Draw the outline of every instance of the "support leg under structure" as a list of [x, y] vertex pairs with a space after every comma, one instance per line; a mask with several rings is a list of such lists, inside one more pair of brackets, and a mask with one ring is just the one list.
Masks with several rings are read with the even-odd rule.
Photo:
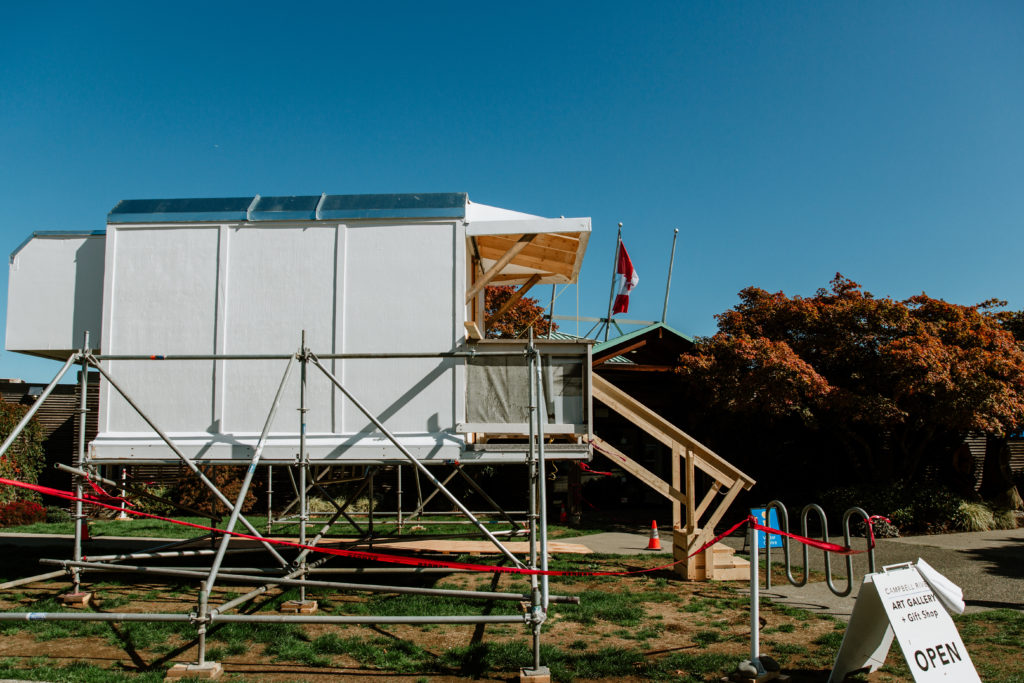
[[[544, 450], [544, 426], [547, 416], [541, 355], [533, 346], [532, 329], [530, 343], [527, 348], [529, 381], [530, 452], [531, 552], [531, 567], [545, 571], [548, 569], [546, 484]], [[532, 575], [532, 592], [531, 619], [533, 630], [533, 667], [521, 670], [521, 680], [547, 680], [550, 676], [550, 670], [540, 664], [540, 639], [542, 626], [546, 619], [549, 601], [548, 575]]]

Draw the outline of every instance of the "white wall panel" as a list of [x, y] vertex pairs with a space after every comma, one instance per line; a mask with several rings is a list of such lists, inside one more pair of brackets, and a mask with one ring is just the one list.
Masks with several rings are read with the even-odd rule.
[[[230, 229], [226, 270], [225, 354], [289, 353], [299, 349], [301, 330], [306, 330], [307, 345], [316, 352], [332, 353], [335, 345], [336, 226], [316, 226], [244, 227]], [[284, 361], [246, 361], [225, 361], [223, 429], [229, 433], [261, 431], [285, 367]], [[331, 388], [327, 381], [311, 374], [307, 385], [308, 429], [313, 432], [331, 432]], [[299, 423], [299, 373], [295, 370], [282, 397], [283, 409], [274, 423], [272, 431], [297, 431]]]
[[27, 352], [64, 359], [82, 345], [84, 332], [89, 330], [92, 345], [98, 346], [100, 340], [104, 266], [104, 235], [41, 235], [32, 238], [13, 255], [10, 263], [6, 335], [5, 342], [7, 350]]
[[[421, 224], [361, 225], [349, 226], [346, 235], [345, 266], [343, 270], [345, 298], [340, 332], [344, 353], [435, 352], [451, 351], [457, 334], [461, 334], [463, 306], [456, 304], [455, 292], [463, 274], [454, 224]], [[372, 411], [383, 416], [385, 425], [394, 432], [433, 433], [454, 430], [455, 371], [451, 362], [438, 359], [393, 359], [389, 360], [347, 360], [340, 364], [343, 382]], [[371, 423], [348, 401], [340, 401], [341, 425], [345, 433], [373, 431]]]
[[[104, 352], [114, 354], [214, 354], [217, 295], [218, 257], [218, 229], [214, 227], [156, 229], [119, 229], [108, 241], [107, 275], [110, 282], [107, 304], [108, 326], [104, 333]], [[213, 361], [140, 362], [136, 361], [113, 361], [105, 366], [141, 407], [166, 431], [198, 432], [215, 429], [213, 405]], [[123, 400], [107, 387], [108, 398], [104, 412], [106, 430], [117, 432], [137, 432], [150, 430]]]

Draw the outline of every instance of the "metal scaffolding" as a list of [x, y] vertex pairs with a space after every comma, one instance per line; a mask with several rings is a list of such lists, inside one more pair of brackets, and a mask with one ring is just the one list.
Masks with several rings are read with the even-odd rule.
[[[72, 466], [58, 466], [74, 476], [74, 538], [72, 559], [42, 559], [43, 564], [61, 569], [3, 583], [5, 589], [67, 574], [73, 593], [81, 593], [84, 574], [114, 572], [142, 576], [163, 576], [194, 581], [198, 588], [195, 608], [188, 613], [0, 613], [0, 620], [64, 620], [188, 622], [197, 627], [199, 668], [208, 667], [205, 635], [210, 625], [223, 622], [278, 622], [336, 624], [480, 624], [521, 623], [532, 627], [533, 671], [542, 672], [540, 649], [541, 632], [550, 603], [579, 603], [579, 597], [549, 595], [548, 576], [530, 573], [530, 593], [445, 589], [313, 579], [310, 575], [341, 574], [404, 575], [452, 573], [460, 570], [418, 566], [348, 567], [327, 566], [338, 555], [311, 556], [338, 525], [349, 525], [359, 537], [349, 545], [383, 539], [375, 531], [383, 520], [396, 523], [399, 536], [410, 525], [430, 518], [426, 506], [440, 493], [476, 533], [491, 543], [506, 565], [521, 570], [548, 570], [545, 439], [546, 401], [542, 354], [531, 338], [525, 349], [529, 391], [528, 476], [528, 503], [526, 511], [510, 512], [497, 503], [459, 462], [439, 463], [452, 470], [443, 480], [405, 447], [400, 439], [323, 363], [324, 359], [350, 357], [343, 354], [317, 355], [307, 345], [304, 331], [298, 351], [291, 354], [161, 356], [160, 362], [179, 360], [283, 360], [282, 378], [267, 413], [259, 439], [246, 462], [240, 488], [233, 501], [181, 450], [102, 363], [108, 360], [149, 362], [154, 357], [94, 354], [86, 332], [82, 348], [71, 355], [0, 448], [5, 453], [61, 379], [77, 363], [81, 369], [77, 452]], [[132, 552], [83, 557], [82, 545], [86, 523], [84, 485], [87, 480], [167, 503], [184, 513], [217, 518], [174, 501], [161, 498], [140, 487], [104, 475], [100, 464], [91, 461], [86, 441], [86, 400], [90, 367], [95, 369], [161, 440], [186, 468], [230, 512], [226, 524], [217, 531]], [[238, 609], [277, 586], [299, 588], [300, 603], [306, 601], [308, 588], [524, 602], [530, 605], [522, 614], [498, 616], [330, 616], [311, 614], [245, 614]], [[306, 450], [307, 385], [311, 368], [355, 406], [405, 459], [400, 464], [352, 466], [312, 463]], [[292, 466], [261, 464], [261, 456], [282, 402], [282, 394], [297, 363], [299, 367], [299, 452]], [[242, 511], [259, 466], [267, 467], [267, 525], [262, 533]], [[373, 502], [375, 480], [384, 470], [395, 476], [396, 509], [381, 516]], [[219, 582], [263, 585], [223, 604], [210, 605], [211, 595]], [[294, 497], [274, 518], [274, 470], [286, 469]], [[492, 509], [474, 513], [448, 486], [457, 477]], [[403, 467], [412, 472], [417, 504], [411, 513], [403, 511]], [[298, 523], [298, 543], [281, 545], [269, 536], [274, 527]], [[357, 357], [391, 358], [480, 356], [453, 351], [441, 354], [361, 354]], [[315, 491], [332, 505], [333, 512], [310, 515], [310, 493]], [[522, 559], [509, 550], [502, 539], [525, 537], [530, 551]], [[250, 557], [260, 553], [271, 566], [229, 566], [229, 558]], [[209, 558], [209, 566], [180, 567], [145, 563], [185, 559], [194, 562]], [[327, 487], [346, 482], [356, 485], [343, 500], [336, 500]], [[354, 501], [366, 493], [372, 502], [365, 514], [349, 510]], [[507, 531], [492, 531], [482, 518], [491, 516], [510, 526]], [[327, 516], [310, 539], [309, 523]], [[244, 529], [245, 547], [234, 533], [239, 525]], [[421, 478], [433, 488], [425, 497]], [[513, 355], [508, 350], [494, 355]]]

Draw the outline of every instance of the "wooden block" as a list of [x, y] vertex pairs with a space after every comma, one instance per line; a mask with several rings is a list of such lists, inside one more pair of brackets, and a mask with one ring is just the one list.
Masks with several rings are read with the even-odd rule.
[[551, 683], [550, 670], [546, 667], [541, 667], [537, 669], [533, 669], [521, 668], [519, 682], [521, 683]]
[[298, 601], [300, 600], [292, 600], [284, 602], [278, 610], [283, 613], [300, 614], [312, 614], [317, 612], [318, 608], [318, 603], [314, 600]]
[[66, 606], [77, 608], [84, 608], [89, 605], [93, 596], [93, 592], [78, 592], [76, 593], [67, 593], [62, 595], [61, 598], [62, 603]]
[[163, 679], [165, 683], [170, 683], [178, 681], [183, 678], [197, 678], [205, 680], [219, 680], [223, 674], [223, 668], [221, 664], [217, 662], [207, 662], [202, 665], [194, 664], [175, 664], [167, 673]]

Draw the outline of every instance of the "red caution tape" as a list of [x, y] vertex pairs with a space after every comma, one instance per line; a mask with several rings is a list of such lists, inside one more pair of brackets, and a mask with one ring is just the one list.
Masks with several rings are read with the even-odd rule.
[[[614, 572], [591, 572], [540, 570], [435, 560], [398, 555], [312, 546], [286, 540], [261, 537], [236, 531], [229, 531], [125, 508], [126, 513], [140, 517], [158, 520], [206, 531], [282, 546], [356, 559], [422, 567], [459, 569], [472, 571], [527, 575], [566, 576], [580, 577], [591, 576], [621, 576], [648, 573], [671, 568], [685, 561], [684, 559], [656, 567], [641, 570]], [[845, 555], [867, 552], [859, 551], [766, 527], [758, 523], [753, 516], [748, 516], [712, 539], [686, 557], [691, 557], [700, 553], [746, 524], [750, 524], [761, 531], [787, 536], [811, 546]], [[79, 498], [71, 492], [0, 477], [0, 484], [13, 486], [72, 501], [78, 501], [121, 512], [120, 506], [111, 505], [99, 497], [87, 494]], [[106, 499], [111, 497], [94, 484], [93, 489], [99, 489]], [[868, 520], [870, 527], [874, 519], [883, 518], [874, 516]], [[871, 533], [871, 547], [874, 547], [874, 537]]]
[[87, 482], [96, 493], [99, 498], [105, 501], [110, 501], [123, 503], [127, 506], [131, 507], [135, 506], [132, 502], [123, 497], [111, 494], [106, 491], [89, 477], [86, 477]]
[[579, 467], [583, 472], [591, 474], [607, 476], [614, 476], [615, 473], [611, 472], [599, 471], [593, 470], [587, 463], [583, 461], [578, 462]]

